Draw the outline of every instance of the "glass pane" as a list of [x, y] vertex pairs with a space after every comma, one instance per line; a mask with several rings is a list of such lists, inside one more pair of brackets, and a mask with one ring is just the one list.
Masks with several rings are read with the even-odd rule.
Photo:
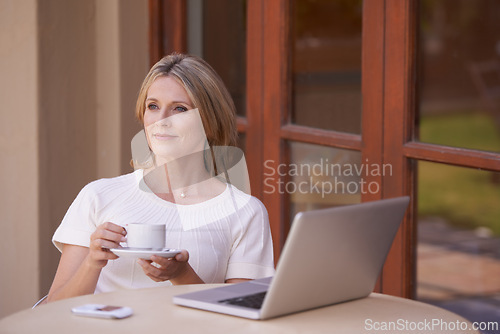
[[425, 142], [472, 149], [500, 152], [500, 20], [498, 19], [500, 11], [500, 2], [493, 0], [429, 0], [419, 2], [419, 71], [417, 76], [419, 91], [420, 140]]
[[295, 0], [292, 4], [292, 41], [293, 63], [292, 67], [293, 93], [292, 123], [318, 128], [359, 134], [361, 130], [361, 57], [362, 5], [362, 0], [337, 1], [321, 0]]
[[417, 295], [418, 299], [452, 311], [471, 321], [498, 321], [500, 311], [500, 173], [491, 172], [427, 162], [418, 162], [418, 216]]
[[[268, 191], [274, 186], [274, 191], [289, 195], [290, 200], [291, 218], [298, 212], [329, 207], [357, 203], [361, 202], [361, 193], [369, 188], [367, 184], [361, 184], [362, 174], [358, 173], [361, 163], [361, 152], [297, 142], [289, 142], [290, 156], [290, 163], [285, 166], [280, 166], [276, 173], [283, 177], [278, 184], [265, 183]], [[378, 185], [371, 185], [372, 190], [379, 190]]]
[[215, 69], [222, 79], [233, 97], [238, 115], [245, 116], [246, 110], [246, 0], [188, 0], [187, 4], [188, 18], [188, 52], [202, 57]]

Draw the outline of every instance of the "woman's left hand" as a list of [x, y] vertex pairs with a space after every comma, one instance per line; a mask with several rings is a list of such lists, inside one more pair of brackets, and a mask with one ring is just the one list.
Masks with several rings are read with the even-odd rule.
[[204, 283], [188, 263], [189, 257], [187, 250], [183, 250], [173, 258], [166, 258], [159, 256], [153, 255], [150, 260], [139, 259], [138, 262], [141, 266], [145, 274], [153, 280], [157, 282], [162, 282], [168, 280], [170, 280], [172, 284], [176, 285], [183, 284], [191, 284]]

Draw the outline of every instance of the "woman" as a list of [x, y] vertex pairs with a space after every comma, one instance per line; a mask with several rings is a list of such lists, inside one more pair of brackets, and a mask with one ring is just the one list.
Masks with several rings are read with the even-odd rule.
[[[143, 82], [136, 107], [136, 116], [143, 124], [148, 146], [151, 151], [148, 161], [133, 162], [141, 166], [135, 172], [114, 178], [97, 180], [84, 187], [72, 204], [54, 235], [53, 242], [62, 253], [59, 265], [48, 296], [49, 301], [86, 294], [112, 291], [116, 289], [199, 283], [231, 283], [274, 275], [272, 243], [266, 209], [261, 202], [214, 176], [225, 174], [210, 156], [214, 147], [234, 146], [236, 142], [235, 109], [230, 95], [215, 71], [203, 60], [193, 56], [174, 54], [164, 58], [154, 65]], [[171, 260], [153, 255], [150, 260], [119, 258], [109, 250], [126, 242], [126, 224], [133, 222], [148, 224], [166, 224], [166, 247], [179, 248], [183, 251]]]

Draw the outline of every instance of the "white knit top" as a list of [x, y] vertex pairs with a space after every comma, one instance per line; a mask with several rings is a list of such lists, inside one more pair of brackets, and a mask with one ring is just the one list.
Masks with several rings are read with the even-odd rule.
[[[233, 186], [227, 186], [223, 193], [202, 203], [189, 205], [180, 205], [165, 201], [150, 192], [143, 190], [143, 170], [138, 170], [132, 173], [113, 178], [94, 181], [83, 188], [70, 207], [53, 237], [53, 243], [61, 251], [61, 243], [89, 247], [91, 235], [98, 225], [108, 221], [123, 226], [130, 223], [159, 224], [166, 224], [166, 248], [187, 249], [190, 255], [189, 263], [205, 283], [221, 283], [230, 278], [245, 278], [254, 279], [274, 275], [273, 248], [267, 212], [263, 204], [257, 199], [240, 191]], [[134, 259], [120, 258], [109, 262], [102, 270], [95, 293], [112, 291], [124, 288], [137, 288], [170, 285], [170, 281], [158, 283], [147, 277]]]

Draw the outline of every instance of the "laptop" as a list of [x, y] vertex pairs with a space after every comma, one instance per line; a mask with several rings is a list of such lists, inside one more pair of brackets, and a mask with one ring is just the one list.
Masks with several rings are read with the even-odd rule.
[[246, 318], [262, 320], [365, 297], [372, 292], [405, 212], [409, 202], [409, 197], [400, 197], [352, 205], [297, 213], [294, 219], [277, 266], [275, 276], [179, 295], [173, 297], [174, 304]]

